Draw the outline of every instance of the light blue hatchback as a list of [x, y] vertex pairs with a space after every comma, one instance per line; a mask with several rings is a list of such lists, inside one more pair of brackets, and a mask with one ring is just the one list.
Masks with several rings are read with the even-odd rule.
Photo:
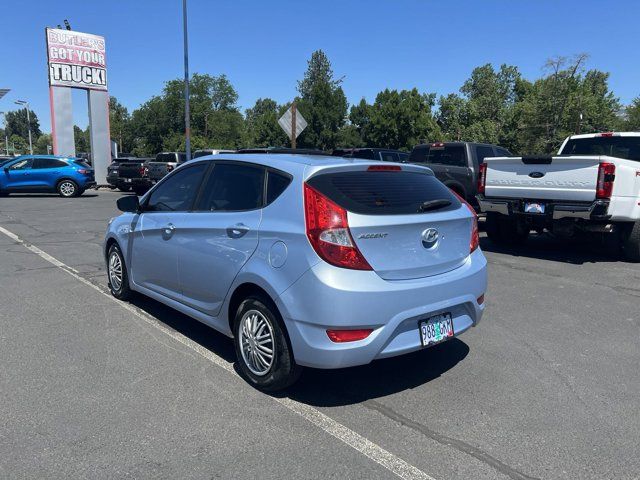
[[110, 290], [116, 298], [125, 299], [134, 291], [147, 295], [234, 338], [240, 370], [251, 384], [265, 390], [283, 389], [297, 379], [302, 367], [337, 368], [366, 364], [374, 360], [415, 351], [448, 340], [477, 324], [482, 315], [487, 282], [486, 261], [478, 246], [478, 221], [471, 207], [440, 183], [429, 169], [419, 166], [306, 155], [227, 154], [207, 157], [180, 166], [140, 199], [130, 196], [119, 198], [117, 207], [125, 213], [109, 221], [104, 246]]

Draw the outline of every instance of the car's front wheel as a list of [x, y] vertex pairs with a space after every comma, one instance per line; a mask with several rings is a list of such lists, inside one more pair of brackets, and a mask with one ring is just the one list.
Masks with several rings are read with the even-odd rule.
[[239, 369], [244, 377], [256, 388], [266, 391], [274, 391], [281, 390], [291, 385], [299, 378], [302, 369], [296, 364], [279, 314], [271, 302], [259, 296], [253, 296], [244, 300], [240, 305], [236, 313], [234, 325], [234, 342], [239, 364]]
[[80, 194], [80, 190], [78, 186], [74, 181], [70, 180], [63, 180], [57, 185], [57, 190], [60, 196], [67, 198], [74, 197], [78, 196]]
[[111, 294], [116, 298], [120, 300], [126, 300], [130, 298], [132, 294], [129, 285], [127, 270], [126, 269], [123, 255], [118, 245], [114, 243], [114, 244], [110, 246], [107, 257], [107, 262], [108, 284]]

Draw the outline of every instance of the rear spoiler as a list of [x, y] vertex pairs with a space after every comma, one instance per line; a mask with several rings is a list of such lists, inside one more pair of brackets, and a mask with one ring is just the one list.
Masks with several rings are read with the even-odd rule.
[[523, 164], [529, 165], [544, 164], [551, 164], [553, 157], [550, 155], [526, 155], [521, 157]]

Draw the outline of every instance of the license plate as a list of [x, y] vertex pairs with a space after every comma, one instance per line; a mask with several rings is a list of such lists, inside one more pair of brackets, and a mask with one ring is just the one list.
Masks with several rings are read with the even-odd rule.
[[524, 209], [525, 213], [544, 214], [545, 212], [545, 204], [541, 203], [532, 202], [530, 203], [525, 203], [525, 207]]
[[125, 183], [131, 183], [132, 181], [132, 179], [125, 179]]
[[432, 345], [442, 342], [454, 336], [453, 322], [452, 321], [451, 313], [443, 313], [419, 322], [419, 328], [422, 345], [426, 347]]

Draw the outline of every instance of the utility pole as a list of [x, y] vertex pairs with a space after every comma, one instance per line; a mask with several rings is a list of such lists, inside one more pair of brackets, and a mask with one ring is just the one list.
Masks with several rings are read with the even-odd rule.
[[185, 107], [185, 135], [186, 157], [186, 161], [190, 161], [191, 157], [190, 126], [190, 112], [189, 89], [188, 53], [188, 44], [187, 21], [187, 0], [183, 0], [183, 23], [184, 45], [184, 85]]
[[30, 154], [33, 155], [32, 138], [31, 126], [30, 121], [30, 112], [29, 103], [26, 101], [22, 100], [18, 100], [13, 103], [20, 105], [24, 105], [26, 109], [27, 116], [28, 130], [29, 146]]
[[296, 150], [296, 121], [297, 109], [296, 102], [294, 101], [291, 106], [292, 122], [291, 143], [292, 149]]
[[7, 129], [6, 117], [6, 113], [4, 112], [0, 112], [1, 115], [3, 115], [3, 119], [5, 138], [5, 148], [6, 156], [9, 156], [9, 152], [8, 137], [6, 129]]

